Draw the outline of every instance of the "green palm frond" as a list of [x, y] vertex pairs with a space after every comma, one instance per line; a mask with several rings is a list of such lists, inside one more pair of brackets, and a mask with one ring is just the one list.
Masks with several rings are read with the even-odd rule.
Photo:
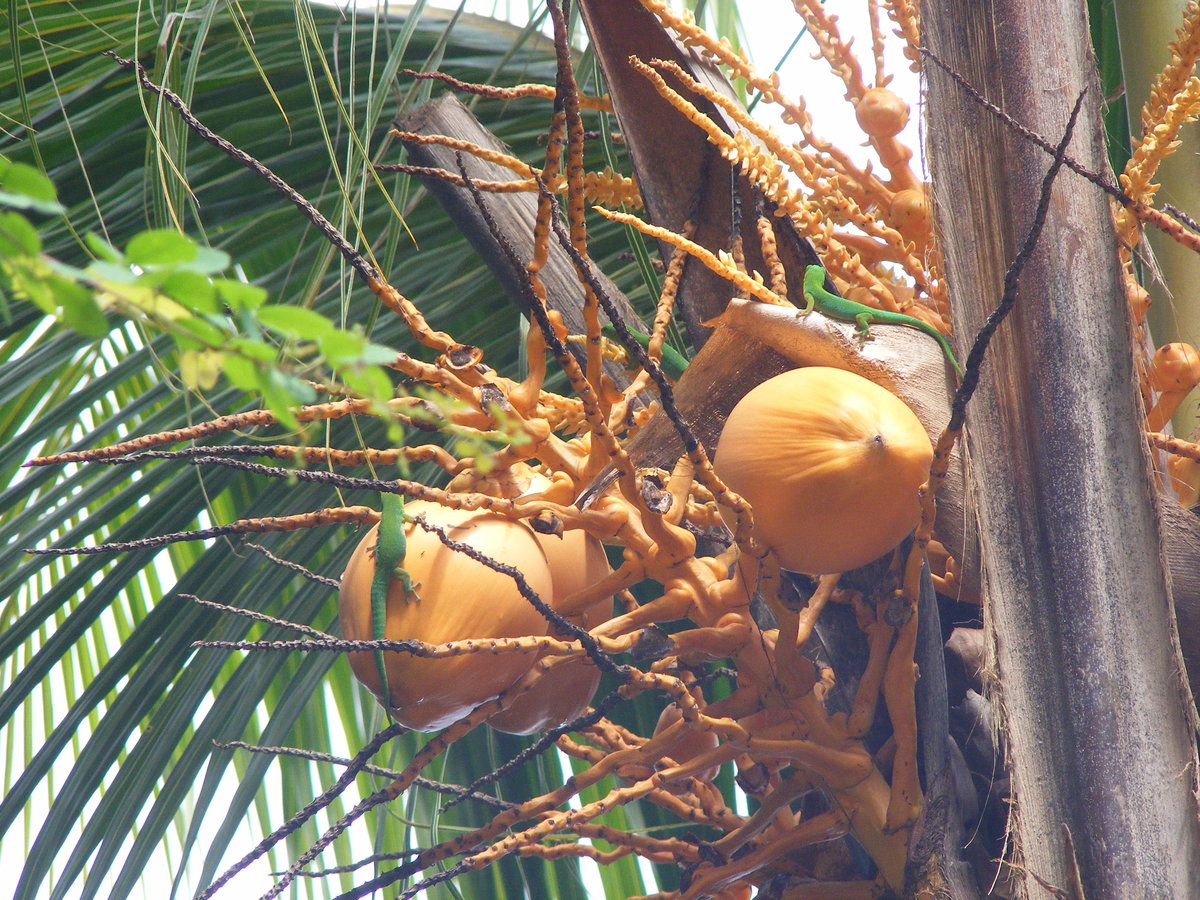
[[1114, 172], [1121, 173], [1130, 155], [1130, 121], [1124, 71], [1121, 60], [1120, 36], [1114, 0], [1089, 0], [1088, 6], [1090, 34], [1097, 63], [1098, 74], [1105, 102], [1104, 118], [1109, 160]]

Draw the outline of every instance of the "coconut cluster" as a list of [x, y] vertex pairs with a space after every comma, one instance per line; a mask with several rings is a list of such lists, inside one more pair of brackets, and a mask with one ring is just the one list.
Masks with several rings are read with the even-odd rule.
[[[582, 658], [567, 659], [534, 674], [539, 659], [537, 649], [496, 652], [476, 652], [435, 660], [401, 652], [384, 653], [389, 695], [384, 699], [372, 651], [351, 652], [348, 657], [355, 676], [383, 703], [396, 721], [414, 730], [431, 731], [446, 727], [529, 676], [536, 674], [535, 682], [489, 721], [497, 729], [520, 735], [545, 730], [575, 718], [588, 706], [599, 679], [599, 670]], [[547, 635], [551, 626], [520, 592], [513, 578], [446, 546], [438, 535], [409, 520], [404, 526], [407, 551], [402, 565], [414, 581], [416, 597], [410, 597], [399, 580], [392, 580], [388, 589], [385, 638], [420, 641], [430, 645]], [[467, 545], [520, 571], [531, 589], [554, 608], [566, 597], [603, 578], [610, 571], [601, 543], [581, 531], [569, 531], [560, 536], [538, 534], [525, 524], [488, 512], [449, 509], [435, 503], [416, 501], [406, 504], [406, 513], [441, 528], [450, 540]], [[341, 583], [339, 611], [343, 635], [350, 640], [371, 640], [371, 587], [375, 574], [376, 525], [361, 539], [348, 564]], [[604, 621], [612, 611], [599, 603], [574, 623], [590, 629]]]

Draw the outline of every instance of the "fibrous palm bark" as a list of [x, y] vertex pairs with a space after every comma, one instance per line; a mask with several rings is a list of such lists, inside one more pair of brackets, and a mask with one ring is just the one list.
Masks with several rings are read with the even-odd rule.
[[[1132, 368], [1132, 344], [1108, 199], [1097, 187], [1067, 172], [1057, 181], [1045, 230], [1021, 282], [1015, 313], [996, 336], [968, 422], [969, 476], [977, 501], [985, 593], [1016, 798], [1014, 825], [1027, 895], [1104, 897], [1195, 896], [1200, 889], [1200, 834], [1195, 807], [1193, 722], [1175, 630], [1170, 584], [1164, 568], [1158, 500], [1140, 427], [1141, 411]], [[935, 202], [958, 330], [970, 335], [999, 300], [1004, 273], [1025, 237], [1049, 158], [978, 105], [941, 71], [929, 72], [929, 151], [935, 183]], [[1090, 90], [1069, 153], [1093, 172], [1104, 169], [1104, 145], [1086, 23], [1079, 4], [930, 0], [923, 8], [926, 45], [1015, 119], [1055, 141], [1079, 92]]]

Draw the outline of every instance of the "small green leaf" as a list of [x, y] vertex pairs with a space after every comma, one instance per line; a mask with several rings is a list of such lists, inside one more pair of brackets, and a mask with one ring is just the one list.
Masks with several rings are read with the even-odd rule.
[[360, 356], [366, 348], [367, 342], [362, 336], [340, 330], [332, 330], [318, 336], [316, 340], [319, 347], [329, 364], [335, 368], [350, 365], [359, 361]]
[[373, 366], [338, 373], [343, 383], [359, 396], [386, 402], [394, 397], [394, 388], [390, 379], [383, 370]]
[[6, 207], [29, 210], [46, 215], [56, 215], [66, 212], [65, 207], [56, 202], [37, 200], [18, 194], [0, 190], [0, 207]]
[[31, 199], [53, 201], [57, 199], [56, 189], [50, 179], [33, 166], [0, 158], [0, 186], [6, 190]]
[[59, 305], [63, 311], [63, 322], [77, 332], [89, 337], [101, 337], [108, 332], [109, 326], [91, 291], [81, 285], [57, 276], [51, 276], [48, 281]]
[[255, 391], [258, 387], [259, 381], [259, 372], [257, 367], [251, 362], [235, 354], [229, 353], [223, 356], [221, 363], [222, 370], [230, 382], [241, 390], [249, 392]]
[[166, 229], [156, 229], [143, 232], [131, 239], [126, 248], [126, 256], [130, 263], [141, 267], [170, 265], [190, 262], [196, 259], [199, 251], [198, 246], [187, 236], [175, 231]]
[[308, 383], [290, 374], [276, 370], [270, 370], [270, 377], [275, 384], [291, 398], [292, 405], [303, 405], [315, 402], [317, 395], [315, 389]]
[[99, 260], [90, 264], [85, 271], [91, 277], [99, 281], [106, 281], [118, 284], [127, 284], [131, 285], [137, 282], [138, 276], [126, 265], [103, 260]]
[[370, 396], [387, 401], [394, 399], [396, 395], [396, 389], [386, 371], [376, 367], [367, 367], [363, 369], [363, 374], [370, 385]]
[[229, 349], [251, 359], [270, 364], [277, 359], [277, 351], [273, 346], [248, 338], [240, 337], [232, 339], [228, 343]]
[[93, 232], [89, 232], [84, 235], [84, 241], [87, 246], [98, 259], [114, 263], [118, 263], [124, 260], [123, 254], [104, 238]]
[[300, 307], [278, 305], [261, 308], [258, 312], [257, 319], [265, 327], [288, 336], [305, 340], [315, 340], [331, 331], [334, 327], [328, 319], [313, 311]]
[[373, 343], [369, 343], [363, 351], [361, 355], [361, 362], [367, 364], [380, 365], [384, 366], [389, 365], [395, 361], [397, 357], [397, 351], [389, 347], [382, 345]]
[[259, 373], [258, 390], [268, 408], [279, 423], [292, 430], [299, 430], [300, 424], [292, 410], [293, 400], [286, 389], [280, 385], [276, 377], [281, 373], [272, 370], [265, 373]]
[[162, 290], [182, 305], [198, 313], [211, 314], [218, 314], [222, 312], [221, 306], [216, 297], [216, 291], [210, 279], [198, 273], [189, 270], [174, 271], [162, 282]]
[[224, 345], [229, 340], [226, 332], [201, 317], [187, 317], [176, 320], [175, 325], [208, 346], [214, 348], [218, 348]]
[[34, 227], [24, 216], [14, 212], [2, 212], [0, 216], [0, 256], [35, 256], [41, 251], [41, 242]]
[[214, 279], [214, 285], [220, 298], [234, 310], [243, 310], [256, 309], [264, 303], [268, 296], [267, 291], [260, 287], [230, 279]]
[[0, 160], [0, 205], [20, 209], [27, 209], [49, 215], [65, 213], [65, 208], [57, 202], [57, 195], [53, 183], [39, 170], [26, 164]]
[[31, 302], [48, 315], [54, 315], [58, 307], [58, 303], [50, 286], [47, 282], [43, 272], [38, 266], [18, 265], [12, 267], [9, 272], [12, 289], [15, 294]]
[[368, 377], [364, 374], [365, 370], [350, 370], [338, 373], [339, 381], [351, 392], [357, 396], [367, 398], [372, 396], [372, 385]]
[[187, 270], [204, 275], [212, 275], [225, 270], [230, 266], [231, 260], [229, 254], [217, 249], [205, 246], [200, 246], [195, 258], [185, 265]]

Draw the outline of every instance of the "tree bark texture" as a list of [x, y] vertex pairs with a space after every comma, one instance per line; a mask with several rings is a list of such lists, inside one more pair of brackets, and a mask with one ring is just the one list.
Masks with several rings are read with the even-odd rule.
[[[1125, 305], [1108, 200], [1098, 188], [1064, 169], [1056, 183], [1045, 230], [1020, 284], [1016, 308], [994, 338], [967, 421], [967, 476], [978, 518], [987, 618], [991, 630], [1015, 794], [1014, 828], [1025, 893], [1031, 897], [1200, 897], [1200, 829], [1197, 818], [1192, 708], [1182, 670], [1158, 512], [1131, 357], [1131, 325]], [[936, 67], [928, 64], [928, 149], [936, 188], [933, 197], [958, 335], [972, 336], [1001, 298], [1004, 274], [1029, 229], [1049, 157], [1001, 124]], [[1093, 172], [1106, 166], [1095, 79], [1083, 4], [1061, 0], [925, 0], [922, 17], [925, 45], [1015, 119], [1057, 143], [1080, 90], [1089, 89], [1069, 153]]]

